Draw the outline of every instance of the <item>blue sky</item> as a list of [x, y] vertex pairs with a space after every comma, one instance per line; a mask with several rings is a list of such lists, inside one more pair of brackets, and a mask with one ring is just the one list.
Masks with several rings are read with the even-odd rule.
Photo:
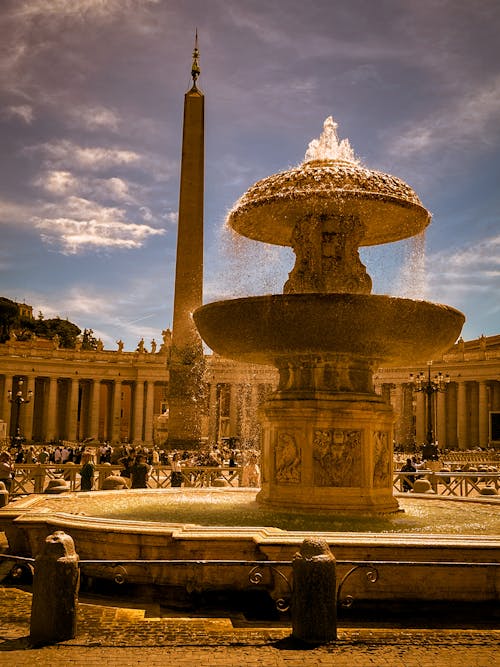
[[465, 312], [464, 339], [500, 333], [500, 40], [500, 4], [493, 0], [171, 0], [2, 0], [0, 7], [0, 226], [0, 295], [31, 304], [46, 317], [59, 315], [93, 331], [112, 350], [120, 337], [131, 351], [140, 338], [161, 340], [161, 330], [171, 325], [181, 142], [183, 95], [190, 85], [190, 67], [195, 28], [199, 33], [201, 75], [199, 84], [206, 96], [205, 300], [280, 291], [293, 262], [288, 250], [230, 238], [223, 228], [226, 212], [254, 181], [302, 162], [309, 140], [319, 136], [325, 117], [334, 115], [340, 138], [347, 137], [365, 166], [394, 174], [410, 184], [434, 217], [425, 238], [425, 255], [414, 256], [422, 240], [400, 242], [361, 253], [375, 284], [373, 292], [417, 297], [451, 305]]

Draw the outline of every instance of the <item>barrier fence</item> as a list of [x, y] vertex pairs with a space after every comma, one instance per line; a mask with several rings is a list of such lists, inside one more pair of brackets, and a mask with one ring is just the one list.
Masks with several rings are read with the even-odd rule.
[[[437, 472], [420, 470], [414, 473], [395, 471], [393, 475], [393, 487], [396, 492], [412, 491], [417, 480], [428, 480], [431, 491], [442, 496], [471, 497], [481, 495], [497, 495], [500, 490], [500, 472], [464, 471]], [[61, 480], [66, 482], [69, 491], [80, 491], [80, 473], [81, 466], [73, 464], [56, 465], [28, 464], [15, 464], [14, 475], [11, 482], [10, 495], [14, 496], [44, 493], [50, 480]], [[222, 467], [182, 467], [182, 486], [188, 488], [226, 487], [237, 488], [242, 486], [244, 469], [240, 467], [220, 466]], [[151, 466], [147, 487], [153, 489], [168, 488], [172, 486], [172, 468], [167, 465]], [[106, 477], [120, 475], [121, 465], [105, 464], [95, 466], [93, 490], [102, 490]]]

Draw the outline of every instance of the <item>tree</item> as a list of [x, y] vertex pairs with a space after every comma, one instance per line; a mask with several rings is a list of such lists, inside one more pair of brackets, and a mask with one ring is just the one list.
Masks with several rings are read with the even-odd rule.
[[[45, 319], [40, 311], [38, 317], [34, 319], [19, 316], [20, 310], [18, 304], [5, 297], [0, 297], [0, 343], [4, 343], [9, 339], [11, 334], [15, 333], [18, 340], [24, 341], [29, 340], [34, 335], [40, 338], [52, 339], [57, 335], [59, 339], [59, 346], [65, 348], [74, 348], [77, 338], [82, 331], [78, 326], [67, 319], [63, 321], [60, 317]], [[97, 347], [97, 340], [91, 336], [93, 332], [89, 328], [88, 333], [90, 344], [86, 349], [94, 349], [92, 340]]]
[[98, 346], [98, 341], [93, 335], [93, 329], [84, 329], [82, 340], [82, 350], [96, 350]]
[[74, 348], [76, 340], [82, 330], [76, 325], [68, 320], [63, 320], [58, 317], [54, 318], [37, 322], [37, 326], [43, 327], [44, 333], [39, 333], [37, 329], [35, 329], [35, 334], [52, 339], [55, 335], [59, 336], [60, 342], [60, 347], [67, 348]]
[[11, 331], [15, 328], [19, 320], [19, 307], [16, 303], [5, 297], [0, 297], [0, 343], [4, 343], [9, 339]]

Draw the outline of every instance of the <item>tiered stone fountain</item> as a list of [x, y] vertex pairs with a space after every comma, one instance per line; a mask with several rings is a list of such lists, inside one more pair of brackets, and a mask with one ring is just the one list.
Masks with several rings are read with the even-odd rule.
[[260, 410], [263, 430], [262, 485], [257, 498], [261, 504], [296, 510], [332, 510], [346, 512], [394, 512], [399, 508], [392, 492], [392, 472], [393, 410], [374, 392], [372, 376], [376, 368], [424, 363], [454, 344], [466, 318], [452, 307], [433, 303], [371, 294], [372, 281], [360, 259], [358, 247], [393, 242], [420, 234], [430, 222], [430, 216], [411, 187], [396, 177], [362, 167], [356, 159], [347, 139], [339, 142], [334, 121], [329, 116], [320, 139], [311, 142], [302, 165], [256, 182], [238, 201], [228, 217], [228, 224], [238, 233], [255, 240], [292, 247], [297, 259], [281, 294], [221, 301], [203, 305], [193, 315], [202, 338], [218, 354], [235, 360], [274, 365], [279, 371], [279, 387]]

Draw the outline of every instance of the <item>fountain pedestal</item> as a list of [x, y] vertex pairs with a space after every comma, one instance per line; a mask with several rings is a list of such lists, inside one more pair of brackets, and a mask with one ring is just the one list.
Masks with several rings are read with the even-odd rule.
[[284, 397], [278, 393], [264, 404], [259, 413], [263, 431], [261, 490], [256, 499], [263, 505], [304, 510], [333, 510], [341, 512], [391, 512], [399, 510], [392, 493], [392, 438], [394, 418], [392, 408], [375, 395], [342, 393], [319, 396], [313, 399]]

